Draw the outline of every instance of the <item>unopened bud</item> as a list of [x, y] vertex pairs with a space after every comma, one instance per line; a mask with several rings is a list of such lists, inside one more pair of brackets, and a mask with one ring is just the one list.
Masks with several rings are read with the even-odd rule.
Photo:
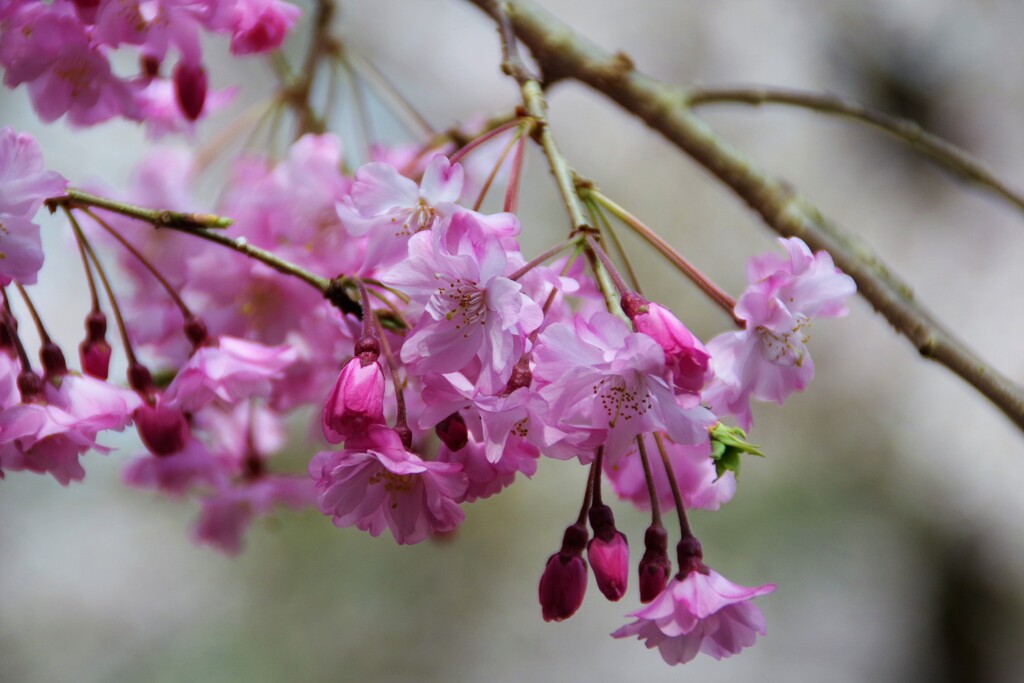
[[79, 356], [82, 369], [84, 373], [93, 377], [104, 380], [108, 378], [110, 361], [112, 350], [105, 338], [107, 327], [106, 316], [99, 310], [90, 313], [86, 319], [86, 338], [79, 346]]
[[543, 618], [547, 621], [561, 621], [572, 616], [582, 604], [585, 595], [587, 580], [587, 566], [582, 554], [587, 542], [588, 534], [584, 525], [572, 525], [566, 529], [561, 550], [549, 558], [539, 584], [539, 599], [542, 609]]
[[447, 417], [435, 426], [435, 432], [440, 439], [451, 451], [455, 452], [465, 447], [468, 442], [468, 430], [465, 422], [461, 415], [456, 412]]
[[133, 416], [139, 436], [148, 449], [156, 456], [169, 456], [181, 451], [185, 446], [190, 436], [190, 431], [186, 418], [180, 409], [163, 405], [158, 402], [154, 405], [145, 403], [134, 411]]
[[194, 65], [181, 61], [176, 65], [173, 75], [177, 99], [180, 108], [185, 117], [192, 121], [197, 120], [203, 111], [208, 87], [208, 79], [205, 69], [199, 64]]
[[382, 368], [376, 361], [364, 364], [360, 358], [350, 358], [342, 368], [338, 378], [324, 406], [322, 417], [322, 427], [325, 438], [332, 443], [338, 443], [355, 433], [364, 432], [370, 425], [384, 423], [383, 405], [385, 390], [385, 381]]
[[665, 529], [660, 525], [652, 525], [645, 532], [645, 553], [639, 565], [639, 575], [640, 597], [642, 603], [649, 603], [662, 592], [667, 584], [671, 570], [671, 563], [667, 554], [668, 535]]
[[628, 585], [629, 563], [628, 543], [626, 537], [615, 528], [614, 519], [611, 508], [602, 504], [591, 507], [589, 514], [591, 526], [594, 532], [594, 538], [588, 543], [588, 557], [600, 590], [610, 601], [617, 601], [624, 595]]
[[66, 375], [68, 371], [65, 357], [61, 349], [55, 343], [50, 340], [45, 340], [42, 344], [40, 350], [40, 358], [44, 372], [45, 378], [58, 377]]

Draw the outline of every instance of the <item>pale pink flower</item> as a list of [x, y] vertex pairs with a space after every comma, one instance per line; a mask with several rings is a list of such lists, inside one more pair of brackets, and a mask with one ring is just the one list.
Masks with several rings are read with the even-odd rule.
[[287, 346], [269, 346], [232, 337], [223, 336], [211, 340], [209, 345], [200, 346], [180, 370], [162, 395], [165, 405], [178, 407], [187, 412], [194, 412], [215, 401], [231, 404], [250, 397], [269, 397], [273, 381], [281, 377], [283, 372], [297, 357], [295, 350]]
[[67, 374], [43, 383], [43, 393], [28, 402], [10, 406], [0, 412], [0, 468], [14, 471], [23, 470], [50, 474], [65, 487], [71, 481], [80, 481], [85, 473], [79, 462], [79, 456], [90, 450], [109, 452], [107, 448], [97, 443], [98, 434], [106, 430], [120, 431], [130, 424], [132, 412], [142, 402], [135, 393], [90, 377]]
[[539, 394], [548, 404], [547, 414], [531, 421], [531, 439], [539, 437], [545, 454], [562, 459], [578, 457], [585, 462], [592, 460], [597, 447], [604, 446], [606, 457], [614, 461], [631, 448], [636, 436], [653, 431], [665, 431], [678, 443], [698, 443], [708, 440], [707, 429], [715, 418], [703, 407], [685, 409], [677, 402], [665, 363], [664, 350], [647, 335], [631, 332], [624, 321], [608, 313], [597, 312], [588, 320], [577, 315], [572, 326], [562, 323], [551, 324], [539, 336], [533, 354], [537, 362], [532, 373], [541, 386]]
[[399, 436], [394, 430], [382, 425], [372, 425], [363, 436], [350, 438], [343, 452], [320, 452], [309, 463], [309, 472], [315, 482], [319, 508], [324, 514], [332, 516], [334, 524], [339, 527], [355, 526], [377, 537], [388, 528], [399, 544], [413, 544], [424, 540], [429, 534], [451, 532], [465, 517], [456, 501], [466, 492], [467, 480], [459, 465], [425, 460], [405, 449]]
[[735, 309], [736, 315], [746, 323], [745, 330], [720, 335], [709, 342], [714, 377], [703, 397], [717, 413], [733, 413], [746, 430], [751, 427], [750, 398], [782, 404], [791, 393], [804, 389], [814, 376], [814, 366], [806, 346], [812, 321], [820, 317], [839, 317], [847, 314], [846, 301], [856, 290], [855, 282], [836, 268], [830, 255], [824, 251], [812, 254], [806, 244], [796, 237], [779, 240], [787, 251], [787, 258], [772, 253], [752, 259], [748, 266], [750, 285], [738, 301]]
[[63, 194], [68, 182], [55, 172], [45, 170], [41, 150], [32, 135], [15, 133], [9, 126], [0, 129], [0, 257], [0, 285], [8, 285], [13, 279], [25, 284], [34, 283], [43, 259], [39, 228], [32, 220], [45, 199]]
[[130, 487], [162, 492], [173, 497], [181, 497], [197, 486], [205, 486], [213, 488], [226, 486], [226, 473], [222, 463], [203, 444], [193, 437], [188, 439], [180, 449], [169, 455], [150, 454], [138, 456], [129, 462], [122, 471], [122, 482]]
[[308, 478], [277, 475], [267, 475], [235, 486], [223, 487], [213, 495], [203, 499], [201, 513], [193, 529], [193, 537], [196, 542], [212, 546], [230, 555], [238, 554], [242, 549], [242, 537], [249, 526], [256, 517], [266, 515], [279, 506], [299, 509], [312, 505], [315, 499], [312, 482]]
[[5, 20], [0, 47], [0, 63], [5, 69], [4, 83], [12, 88], [26, 82], [34, 107], [43, 121], [50, 122], [67, 113], [69, 122], [76, 125], [92, 125], [118, 115], [137, 119], [131, 85], [115, 76], [105, 55], [91, 39], [88, 31], [75, 14], [71, 4], [58, 3], [52, 4], [41, 3], [26, 3]]
[[525, 294], [520, 284], [508, 278], [516, 266], [505, 246], [481, 227], [476, 214], [463, 212], [455, 215], [447, 227], [416, 234], [409, 241], [409, 258], [387, 272], [386, 281], [404, 291], [416, 301], [425, 305], [425, 311], [402, 347], [401, 358], [415, 374], [459, 372], [478, 357], [485, 368], [478, 380], [484, 390], [493, 391], [504, 386], [514, 364], [525, 351], [527, 335], [542, 323], [541, 307]]
[[404, 256], [409, 237], [451, 217], [459, 207], [454, 204], [461, 190], [463, 174], [460, 164], [451, 165], [445, 155], [437, 154], [430, 161], [419, 184], [401, 174], [392, 166], [377, 161], [366, 164], [357, 170], [350, 197], [345, 202], [339, 203], [337, 209], [348, 233], [354, 237], [367, 237], [368, 246], [362, 271], [381, 269], [393, 264]]
[[615, 631], [611, 636], [618, 638], [636, 636], [650, 648], [657, 647], [664, 660], [673, 665], [691, 661], [700, 651], [720, 660], [754, 644], [757, 634], [765, 635], [765, 623], [760, 609], [749, 603], [752, 599], [772, 592], [776, 587], [771, 584], [750, 588], [734, 584], [712, 570], [698, 567], [682, 577], [676, 576], [660, 595], [645, 607], [631, 614], [637, 620]]

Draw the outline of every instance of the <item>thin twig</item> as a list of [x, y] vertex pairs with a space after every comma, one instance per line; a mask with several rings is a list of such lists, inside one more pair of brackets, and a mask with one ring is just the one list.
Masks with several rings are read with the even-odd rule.
[[889, 134], [902, 141], [968, 181], [990, 190], [1018, 208], [1024, 211], [1024, 194], [1008, 186], [982, 161], [963, 149], [925, 130], [917, 123], [911, 120], [890, 115], [872, 107], [828, 93], [819, 93], [780, 88], [755, 86], [751, 87], [696, 87], [687, 89], [685, 95], [689, 107], [729, 103], [756, 106], [767, 104], [787, 105], [852, 119], [866, 124]]

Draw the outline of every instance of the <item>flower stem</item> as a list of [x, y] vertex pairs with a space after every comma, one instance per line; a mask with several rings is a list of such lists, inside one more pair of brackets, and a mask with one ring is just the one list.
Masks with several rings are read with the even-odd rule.
[[68, 188], [65, 195], [48, 199], [46, 203], [53, 210], [55, 206], [86, 207], [93, 207], [108, 210], [126, 216], [148, 222], [156, 227], [183, 228], [227, 228], [233, 223], [232, 219], [208, 213], [194, 213], [164, 210], [150, 209], [102, 197], [74, 188]]
[[649, 459], [644, 440], [643, 435], [638, 435], [637, 438], [638, 449], [642, 464], [646, 483], [651, 504], [652, 516], [652, 526], [661, 526], [662, 522], [659, 499], [654, 481]]
[[664, 444], [662, 436], [660, 432], [654, 432], [654, 438], [656, 443], [665, 469], [673, 496], [679, 520], [680, 530], [683, 539], [695, 538], [689, 523], [678, 483], [676, 479], [673, 467]]
[[534, 258], [510, 275], [509, 279], [515, 281], [519, 279], [527, 273], [541, 264], [565, 250], [576, 245], [579, 241], [579, 237], [571, 237], [546, 251]]

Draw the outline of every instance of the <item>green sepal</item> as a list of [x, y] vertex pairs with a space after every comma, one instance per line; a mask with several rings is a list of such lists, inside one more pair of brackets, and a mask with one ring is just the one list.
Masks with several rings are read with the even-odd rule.
[[711, 458], [715, 462], [716, 474], [718, 478], [731, 471], [739, 478], [742, 453], [762, 457], [766, 456], [758, 447], [748, 442], [746, 433], [740, 427], [729, 427], [721, 423], [717, 424], [709, 430], [711, 438]]

